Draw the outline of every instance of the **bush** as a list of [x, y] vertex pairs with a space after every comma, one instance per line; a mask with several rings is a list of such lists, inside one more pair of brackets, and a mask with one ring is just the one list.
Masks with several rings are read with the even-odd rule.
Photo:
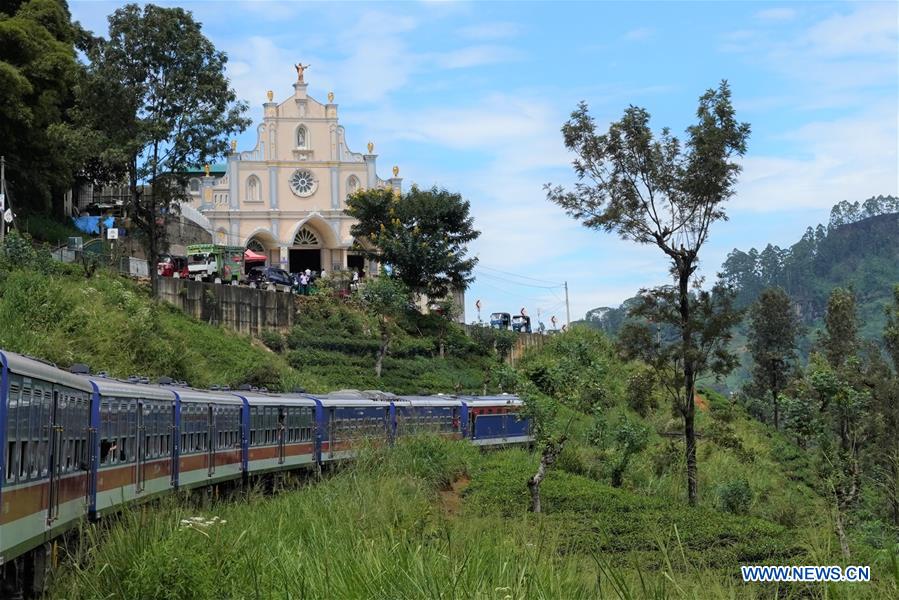
[[259, 337], [265, 346], [275, 352], [282, 352], [285, 347], [285, 342], [284, 337], [280, 332], [272, 330], [265, 330], [261, 332]]
[[628, 378], [627, 383], [626, 400], [629, 407], [641, 416], [645, 417], [657, 405], [654, 393], [655, 389], [656, 379], [655, 375], [651, 369], [647, 367], [640, 367]]
[[742, 515], [747, 514], [754, 498], [754, 495], [747, 480], [743, 478], [720, 484], [716, 490], [716, 494], [719, 507], [725, 511], [734, 514]]

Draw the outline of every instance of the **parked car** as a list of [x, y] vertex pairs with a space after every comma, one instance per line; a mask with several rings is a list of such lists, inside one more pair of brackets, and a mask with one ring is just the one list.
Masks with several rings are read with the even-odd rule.
[[188, 278], [189, 274], [187, 257], [165, 254], [160, 256], [157, 266], [157, 274], [161, 277], [171, 277]]
[[265, 289], [275, 285], [282, 285], [292, 289], [294, 286], [294, 281], [290, 274], [283, 270], [275, 267], [258, 266], [249, 270], [246, 277], [247, 283], [254, 284], [259, 287]]

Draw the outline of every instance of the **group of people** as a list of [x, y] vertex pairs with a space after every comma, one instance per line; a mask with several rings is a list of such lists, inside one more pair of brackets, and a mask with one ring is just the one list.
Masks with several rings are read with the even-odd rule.
[[320, 277], [324, 277], [325, 273], [323, 270], [321, 273], [315, 272], [308, 268], [299, 273], [293, 274], [296, 292], [303, 295], [308, 295], [313, 288], [315, 281]]

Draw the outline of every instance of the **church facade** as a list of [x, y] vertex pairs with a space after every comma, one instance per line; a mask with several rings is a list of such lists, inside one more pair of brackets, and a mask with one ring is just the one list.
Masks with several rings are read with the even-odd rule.
[[344, 128], [338, 122], [338, 106], [329, 92], [327, 103], [322, 103], [307, 95], [307, 84], [303, 79], [303, 69], [297, 66], [298, 78], [293, 95], [280, 103], [273, 101], [273, 93], [269, 90], [262, 123], [257, 126], [257, 141], [254, 149], [238, 152], [234, 144], [223, 170], [192, 178], [189, 183], [190, 205], [208, 219], [214, 243], [243, 246], [267, 256], [270, 264], [292, 272], [350, 269], [371, 272], [377, 267], [363, 258], [360, 245], [349, 232], [354, 220], [345, 213], [347, 197], [358, 190], [389, 187], [401, 191], [402, 181], [395, 166], [391, 178], [383, 179], [378, 176], [373, 144], [369, 142], [365, 154], [351, 151], [347, 145]]

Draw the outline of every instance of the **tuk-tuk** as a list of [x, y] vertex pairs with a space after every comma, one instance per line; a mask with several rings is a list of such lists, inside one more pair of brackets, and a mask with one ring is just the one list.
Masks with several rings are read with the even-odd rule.
[[491, 328], [507, 330], [511, 327], [511, 315], [508, 313], [492, 313], [490, 316], [490, 324]]
[[512, 319], [512, 330], [521, 333], [532, 333], [531, 324], [531, 320], [529, 316], [523, 315], [515, 315]]

